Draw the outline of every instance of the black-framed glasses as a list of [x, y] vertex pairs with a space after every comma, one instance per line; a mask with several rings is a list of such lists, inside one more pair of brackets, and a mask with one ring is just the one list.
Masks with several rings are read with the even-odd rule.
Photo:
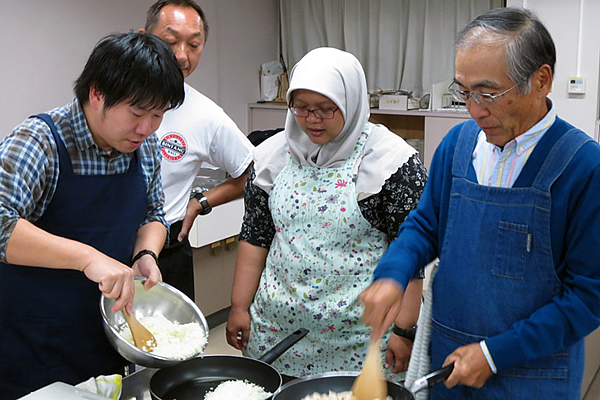
[[459, 90], [456, 82], [451, 83], [448, 90], [455, 100], [466, 103], [469, 98], [472, 98], [477, 104], [485, 106], [493, 106], [495, 103], [495, 99], [509, 92], [525, 81], [522, 80], [510, 88], [503, 92], [497, 95], [493, 95], [484, 93], [478, 93]]
[[333, 119], [335, 112], [340, 108], [328, 109], [317, 109], [311, 110], [306, 108], [302, 108], [291, 106], [290, 105], [289, 109], [293, 115], [300, 117], [308, 117], [309, 113], [313, 113], [316, 118], [323, 119]]

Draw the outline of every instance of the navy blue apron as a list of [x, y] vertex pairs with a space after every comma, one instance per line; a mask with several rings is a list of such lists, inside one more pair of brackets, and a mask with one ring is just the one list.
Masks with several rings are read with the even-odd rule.
[[[97, 284], [78, 271], [19, 266], [0, 263], [0, 397], [4, 399], [16, 398], [56, 381], [76, 384], [95, 376], [120, 372], [127, 363], [110, 345], [103, 330], [99, 304], [101, 294]], [[52, 119], [46, 114], [37, 115], [50, 126], [58, 148], [60, 172], [56, 191], [47, 209], [35, 225], [50, 233], [88, 244], [105, 254], [127, 265], [131, 259], [138, 228], [143, 223], [147, 209], [147, 187], [141, 168], [138, 149], [127, 172], [114, 175], [75, 175], [67, 148], [58, 134]]]
[[[513, 323], [527, 318], [536, 310], [551, 302], [552, 298], [564, 290], [556, 273], [551, 247], [550, 234], [551, 186], [562, 173], [578, 149], [591, 138], [558, 118], [541, 141], [555, 140], [545, 160], [540, 152], [536, 155], [541, 166], [530, 187], [499, 188], [478, 185], [472, 163], [472, 155], [480, 129], [474, 124], [466, 124], [460, 134], [453, 159], [451, 197], [449, 207], [447, 229], [440, 258], [440, 266], [433, 283], [433, 305], [431, 347], [432, 365], [442, 365], [446, 357], [458, 347], [480, 341], [508, 330]], [[584, 357], [583, 341], [556, 354], [538, 359], [492, 376], [480, 390], [461, 385], [449, 390], [443, 385], [434, 386], [431, 393], [431, 399], [496, 399], [500, 400], [541, 399], [579, 399]], [[531, 167], [524, 174], [533, 172]], [[528, 162], [534, 158], [535, 151]]]

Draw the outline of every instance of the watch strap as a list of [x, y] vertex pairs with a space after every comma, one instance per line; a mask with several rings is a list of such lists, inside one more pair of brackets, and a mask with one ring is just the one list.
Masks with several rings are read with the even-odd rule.
[[392, 332], [396, 335], [402, 337], [403, 337], [413, 342], [414, 342], [416, 334], [417, 326], [417, 325], [409, 329], [407, 329], [401, 328], [394, 324], [392, 328]]

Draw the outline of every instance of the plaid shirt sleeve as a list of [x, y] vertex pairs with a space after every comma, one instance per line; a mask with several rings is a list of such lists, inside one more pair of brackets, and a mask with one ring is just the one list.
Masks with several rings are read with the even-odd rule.
[[160, 165], [161, 159], [159, 140], [156, 134], [152, 134], [144, 143], [140, 149], [140, 153], [142, 160], [142, 167], [147, 181], [148, 193], [147, 191], [148, 203], [148, 209], [144, 224], [154, 221], [160, 221], [168, 230], [169, 226], [165, 218], [164, 203], [165, 199], [162, 185]]
[[53, 194], [58, 176], [55, 169], [58, 165], [58, 160], [54, 157], [48, 155], [56, 155], [56, 147], [54, 141], [50, 140], [51, 134], [46, 124], [37, 119], [29, 119], [13, 130], [11, 134], [0, 143], [0, 261], [6, 261], [6, 248], [8, 239], [12, 233], [19, 218], [23, 218], [33, 222], [39, 218]]

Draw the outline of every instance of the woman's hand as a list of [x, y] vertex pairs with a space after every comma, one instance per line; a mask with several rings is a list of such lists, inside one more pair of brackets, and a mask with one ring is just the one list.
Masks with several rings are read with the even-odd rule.
[[407, 371], [413, 346], [413, 342], [406, 338], [396, 335], [392, 333], [387, 343], [386, 360], [385, 368], [393, 367], [392, 372], [396, 374]]
[[236, 309], [232, 308], [228, 320], [226, 327], [226, 337], [228, 344], [237, 349], [242, 350], [247, 346], [250, 326], [250, 316], [248, 310]]

